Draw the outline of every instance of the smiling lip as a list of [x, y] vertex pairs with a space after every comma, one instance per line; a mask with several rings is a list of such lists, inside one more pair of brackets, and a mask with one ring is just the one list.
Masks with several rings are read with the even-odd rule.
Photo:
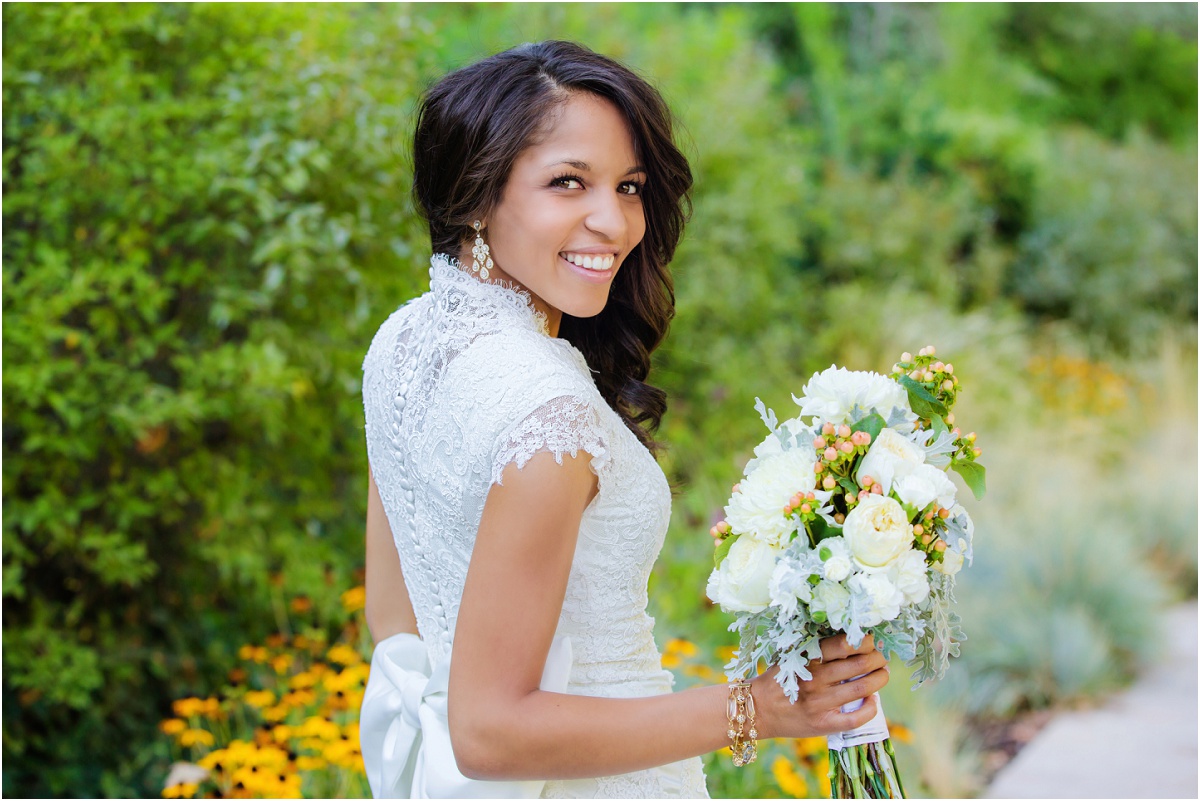
[[[594, 265], [591, 269], [577, 264], [566, 258], [565, 254], [560, 253], [559, 257], [579, 276], [585, 280], [597, 283], [608, 283], [616, 272], [616, 261], [615, 256], [611, 251], [607, 251], [607, 257], [598, 255], [590, 258], [597, 260], [604, 258], [612, 258], [609, 268], [597, 270]], [[586, 255], [578, 251], [570, 251], [570, 255]]]
[[587, 249], [564, 251], [559, 254], [561, 258], [579, 268], [598, 273], [608, 273], [616, 262], [616, 253], [611, 249], [591, 248]]

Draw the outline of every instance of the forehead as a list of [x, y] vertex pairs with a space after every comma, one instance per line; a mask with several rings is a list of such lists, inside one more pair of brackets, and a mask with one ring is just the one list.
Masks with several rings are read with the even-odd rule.
[[636, 149], [627, 121], [619, 110], [610, 100], [585, 92], [572, 92], [564, 102], [556, 106], [537, 137], [518, 159], [518, 163], [549, 163], [549, 159], [558, 158], [586, 162], [598, 167], [612, 163], [624, 171], [635, 163]]

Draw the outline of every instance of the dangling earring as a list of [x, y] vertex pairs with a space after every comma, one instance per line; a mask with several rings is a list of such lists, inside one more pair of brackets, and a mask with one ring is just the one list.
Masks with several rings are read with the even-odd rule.
[[472, 270], [480, 275], [483, 280], [487, 280], [489, 276], [489, 271], [493, 268], [494, 264], [490, 254], [490, 248], [483, 238], [481, 221], [477, 220], [473, 224], [476, 236], [472, 252]]

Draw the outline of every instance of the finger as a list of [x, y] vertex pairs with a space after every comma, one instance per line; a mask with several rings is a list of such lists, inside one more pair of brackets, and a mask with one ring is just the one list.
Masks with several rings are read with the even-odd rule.
[[840, 707], [853, 701], [865, 698], [871, 694], [878, 691], [888, 683], [889, 675], [885, 669], [881, 668], [865, 675], [829, 688], [829, 695], [832, 705]]
[[870, 653], [855, 655], [820, 665], [814, 665], [812, 669], [814, 683], [818, 686], [832, 686], [861, 675], [867, 674], [887, 666], [887, 661], [877, 650]]
[[878, 700], [876, 695], [872, 694], [864, 700], [863, 705], [856, 711], [844, 713], [837, 713], [831, 717], [832, 732], [843, 732], [863, 726], [874, 718], [878, 711]]
[[873, 635], [867, 634], [857, 648], [850, 645], [845, 633], [820, 640], [822, 661], [827, 662], [847, 657], [856, 654], [864, 654], [874, 650], [874, 642]]

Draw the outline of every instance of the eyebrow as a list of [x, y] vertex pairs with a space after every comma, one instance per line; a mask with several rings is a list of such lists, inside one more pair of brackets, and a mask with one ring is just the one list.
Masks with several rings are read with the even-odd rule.
[[[592, 169], [591, 165], [586, 162], [572, 159], [565, 159], [545, 165], [548, 168], [564, 164], [581, 171], [590, 172]], [[648, 171], [642, 166], [638, 165], [627, 170], [624, 174], [626, 176], [638, 173], [643, 173]]]

